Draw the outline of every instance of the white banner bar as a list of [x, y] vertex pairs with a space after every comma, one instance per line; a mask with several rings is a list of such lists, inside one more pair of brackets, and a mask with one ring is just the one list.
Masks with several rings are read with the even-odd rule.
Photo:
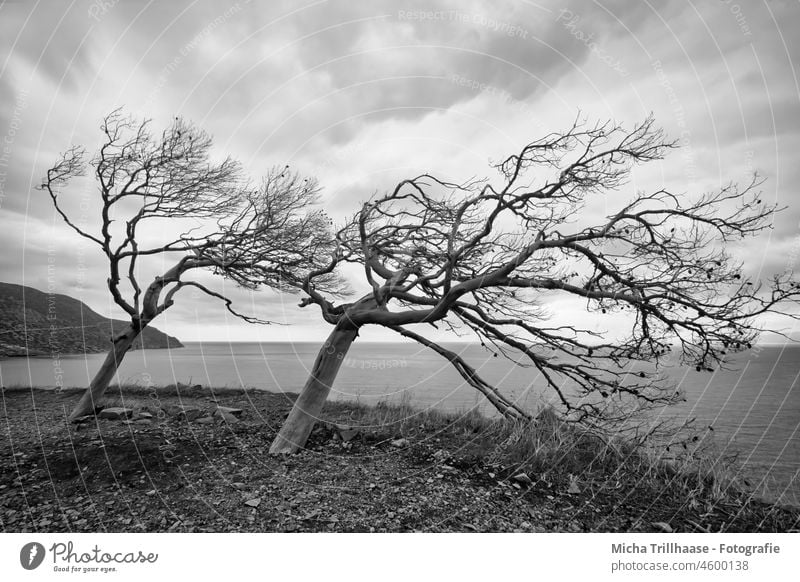
[[800, 536], [793, 534], [326, 534], [44, 534], [0, 534], [0, 571], [2, 580], [91, 580], [128, 581], [184, 579], [189, 575], [201, 576], [203, 580], [319, 580], [325, 582], [370, 580], [389, 581], [464, 580], [498, 581], [571, 580], [657, 580], [661, 581], [714, 580], [797, 580], [800, 570]]

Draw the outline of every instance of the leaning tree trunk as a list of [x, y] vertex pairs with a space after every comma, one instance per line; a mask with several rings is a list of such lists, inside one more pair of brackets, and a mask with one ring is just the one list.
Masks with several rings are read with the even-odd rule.
[[276, 438], [270, 448], [270, 453], [293, 453], [303, 448], [319, 416], [346, 354], [358, 334], [358, 329], [350, 324], [340, 325], [335, 327], [318, 354], [310, 376]]
[[71, 422], [81, 417], [94, 414], [96, 403], [103, 395], [116, 373], [123, 358], [141, 332], [130, 324], [124, 331], [113, 339], [113, 345], [84, 395], [68, 417]]

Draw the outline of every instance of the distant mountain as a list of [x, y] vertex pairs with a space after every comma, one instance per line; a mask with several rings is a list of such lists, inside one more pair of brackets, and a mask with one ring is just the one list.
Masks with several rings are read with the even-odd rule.
[[[58, 354], [73, 354], [106, 352], [110, 347], [110, 340], [114, 332], [120, 332], [129, 323], [119, 320], [111, 320], [96, 313], [81, 301], [63, 294], [49, 294], [30, 287], [0, 282], [0, 356], [28, 356]], [[148, 326], [135, 342], [133, 349], [173, 348], [183, 347], [179, 340], [152, 327]]]

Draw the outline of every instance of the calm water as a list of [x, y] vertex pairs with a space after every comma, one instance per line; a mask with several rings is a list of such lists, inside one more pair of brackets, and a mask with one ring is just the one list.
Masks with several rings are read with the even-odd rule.
[[[714, 425], [713, 439], [721, 453], [738, 453], [754, 483], [761, 482], [775, 498], [796, 504], [800, 498], [800, 347], [769, 346], [739, 355], [732, 365], [736, 370], [701, 374], [693, 370], [674, 369], [670, 373], [689, 401], [669, 413], [698, 419], [698, 423]], [[177, 382], [215, 386], [247, 386], [273, 391], [297, 392], [302, 387], [319, 345], [307, 343], [194, 343], [177, 350], [149, 350], [129, 352], [119, 372], [119, 381], [131, 383], [163, 385]], [[340, 372], [332, 398], [357, 400], [366, 404], [400, 399], [405, 391], [415, 406], [464, 411], [477, 406], [485, 413], [492, 412], [476, 391], [467, 385], [442, 357], [412, 344], [355, 343]], [[50, 358], [0, 359], [0, 383], [6, 386], [86, 386], [105, 355], [97, 354], [86, 356], [62, 356], [59, 371]], [[462, 353], [487, 380], [494, 382], [505, 392], [532, 409], [552, 397], [532, 370], [510, 366], [503, 358], [492, 358], [478, 345], [452, 344], [448, 347]]]

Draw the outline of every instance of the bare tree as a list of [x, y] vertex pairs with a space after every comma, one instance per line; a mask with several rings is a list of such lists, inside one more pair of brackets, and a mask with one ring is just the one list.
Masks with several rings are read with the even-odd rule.
[[[726, 354], [750, 347], [760, 331], [757, 316], [783, 308], [784, 301], [798, 301], [800, 289], [788, 272], [774, 277], [769, 285], [749, 280], [725, 246], [768, 229], [775, 206], [763, 203], [758, 190], [761, 180], [756, 176], [743, 188], [732, 184], [690, 202], [664, 189], [636, 195], [617, 205], [618, 210], [590, 227], [579, 227], [575, 220], [587, 200], [602, 195], [609, 204], [618, 199], [634, 165], [662, 158], [675, 144], [666, 140], [650, 118], [630, 131], [609, 123], [590, 126], [578, 120], [568, 131], [538, 139], [495, 166], [501, 178], [498, 187], [483, 179], [455, 185], [426, 174], [400, 182], [390, 194], [370, 201], [337, 233], [337, 249], [325, 267], [310, 273], [300, 286], [307, 296], [300, 305], [318, 305], [325, 320], [334, 326], [294, 407], [271, 447], [271, 452], [294, 452], [303, 446], [326, 399], [343, 357], [363, 325], [380, 325], [433, 350], [449, 360], [467, 383], [479, 390], [507, 418], [527, 418], [529, 413], [484, 380], [461, 356], [424, 336], [419, 324], [475, 334], [485, 347], [519, 365], [530, 366], [553, 392], [566, 419], [594, 425], [621, 421], [633, 406], [640, 410], [673, 403], [680, 397], [667, 380], [660, 365], [672, 357], [703, 372], [724, 363]], [[549, 325], [543, 299], [560, 297], [580, 298], [587, 311], [613, 315], [628, 326], [623, 338], [607, 338], [582, 325], [583, 313], [570, 313], [572, 324]], [[330, 275], [345, 261], [360, 264], [371, 291], [355, 302], [336, 304], [315, 286], [316, 277]], [[631, 364], [639, 362], [641, 371], [631, 372]]]
[[[94, 412], [96, 402], [111, 382], [123, 358], [143, 329], [173, 304], [177, 293], [188, 286], [222, 300], [230, 313], [249, 322], [265, 322], [234, 310], [231, 299], [201, 283], [192, 273], [204, 268], [252, 289], [262, 285], [293, 292], [308, 271], [317, 269], [316, 257], [329, 255], [329, 219], [313, 207], [318, 195], [318, 184], [285, 168], [272, 169], [257, 188], [242, 179], [240, 164], [228, 158], [218, 162], [211, 161], [211, 137], [178, 117], [158, 138], [151, 134], [149, 120], [137, 121], [117, 110], [106, 116], [101, 126], [103, 141], [98, 153], [87, 163], [84, 149], [71, 147], [47, 173], [40, 188], [48, 193], [58, 214], [76, 233], [100, 247], [109, 264], [108, 288], [116, 304], [131, 318], [128, 327], [113, 336], [111, 349], [84, 395], [69, 417], [73, 420]], [[93, 171], [100, 199], [98, 228], [93, 231], [71, 219], [61, 200], [60, 190], [72, 179], [85, 173], [88, 165]], [[140, 283], [141, 262], [146, 261], [155, 269], [167, 261], [173, 265], [146, 286]], [[336, 294], [336, 283], [329, 277], [322, 277], [321, 286]]]

